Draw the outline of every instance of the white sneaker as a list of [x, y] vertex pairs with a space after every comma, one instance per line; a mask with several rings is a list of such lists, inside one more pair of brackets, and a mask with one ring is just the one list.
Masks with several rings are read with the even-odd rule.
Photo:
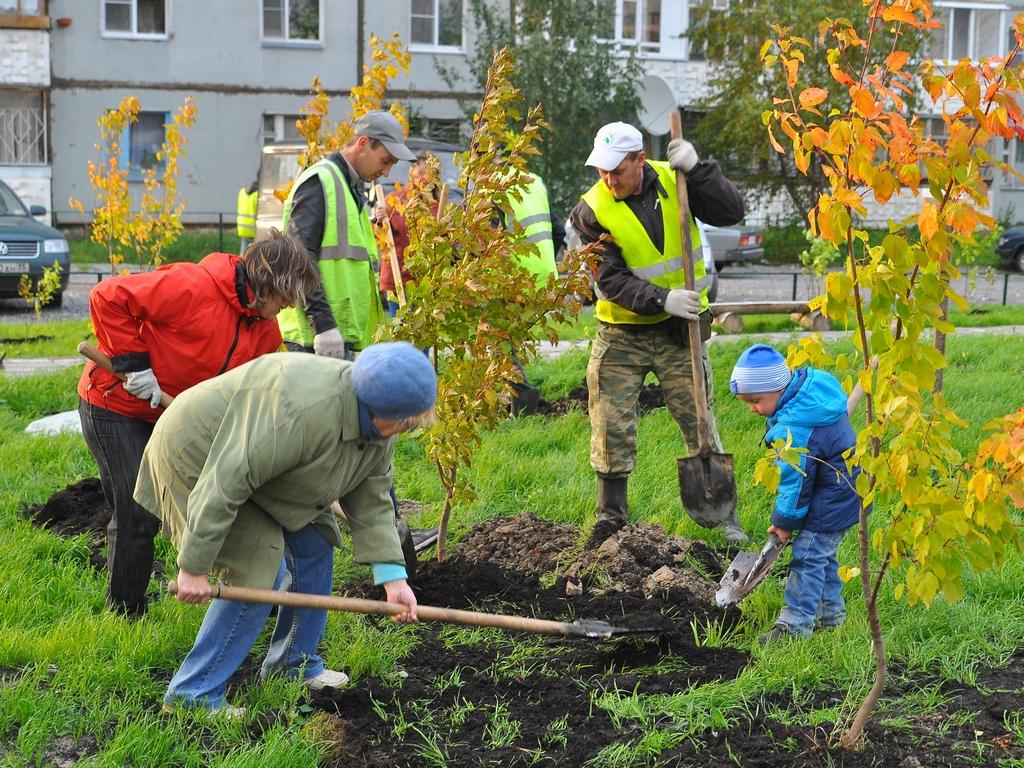
[[328, 688], [335, 689], [344, 687], [349, 681], [348, 675], [343, 672], [328, 669], [324, 669], [321, 673], [313, 677], [304, 680], [305, 685], [311, 690], [318, 691]]

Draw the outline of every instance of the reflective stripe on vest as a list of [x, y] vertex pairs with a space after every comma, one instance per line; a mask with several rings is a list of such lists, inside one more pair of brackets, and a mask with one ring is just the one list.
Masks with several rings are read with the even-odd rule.
[[255, 230], [258, 196], [258, 190], [248, 194], [245, 187], [238, 191], [236, 213], [236, 230], [238, 237], [255, 238]]
[[[296, 180], [285, 203], [281, 229], [287, 233], [295, 191], [309, 178], [317, 176], [324, 194], [325, 218], [318, 265], [325, 297], [344, 339], [360, 349], [370, 344], [377, 325], [384, 321], [372, 261], [376, 261], [378, 254], [368, 214], [359, 210], [357, 203], [338, 167], [328, 159], [323, 159], [304, 171]], [[312, 347], [313, 334], [304, 311], [295, 307], [282, 310], [277, 319], [284, 339]], [[338, 238], [344, 232], [344, 242]]]
[[[675, 173], [666, 162], [647, 161], [655, 171], [666, 195], [659, 195], [664, 231], [664, 253], [658, 251], [640, 221], [625, 202], [616, 200], [605, 184], [599, 181], [581, 197], [592, 209], [599, 224], [611, 233], [627, 265], [636, 276], [653, 284], [669, 289], [686, 286], [683, 268], [683, 245], [679, 225], [678, 201], [675, 194]], [[661, 322], [670, 317], [666, 312], [653, 315], [640, 315], [604, 298], [598, 289], [595, 315], [602, 321], [615, 324], [652, 324]], [[707, 291], [710, 283], [701, 254], [701, 238], [699, 230], [691, 214], [690, 223], [691, 251], [694, 255], [693, 264], [696, 290], [700, 291], [702, 308], [706, 309], [709, 305]]]
[[531, 180], [521, 190], [522, 200], [518, 201], [509, 196], [512, 217], [523, 229], [528, 241], [535, 244], [537, 248], [534, 255], [520, 258], [520, 265], [530, 273], [536, 275], [538, 284], [544, 284], [549, 275], [557, 275], [557, 268], [551, 223], [550, 208], [547, 192], [542, 180], [536, 175], [526, 172], [525, 175]]

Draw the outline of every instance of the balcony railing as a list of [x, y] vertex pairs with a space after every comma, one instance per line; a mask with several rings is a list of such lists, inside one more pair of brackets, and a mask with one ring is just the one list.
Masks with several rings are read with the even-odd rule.
[[47, 164], [46, 133], [46, 121], [42, 109], [24, 108], [0, 108], [0, 164], [15, 165], [43, 165]]

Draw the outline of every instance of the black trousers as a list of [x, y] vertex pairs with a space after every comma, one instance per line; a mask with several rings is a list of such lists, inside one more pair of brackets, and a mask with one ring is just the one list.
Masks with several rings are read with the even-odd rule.
[[144, 448], [155, 425], [98, 407], [80, 398], [79, 408], [84, 438], [99, 468], [101, 483], [106, 501], [114, 511], [107, 528], [108, 605], [114, 610], [133, 616], [141, 616], [146, 610], [146, 593], [152, 573], [154, 556], [154, 539], [160, 528], [159, 520], [134, 500], [133, 493]]

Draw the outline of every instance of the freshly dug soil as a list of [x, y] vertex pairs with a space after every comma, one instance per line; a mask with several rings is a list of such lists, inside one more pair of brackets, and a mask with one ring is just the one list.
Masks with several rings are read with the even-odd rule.
[[[1006, 725], [1024, 716], [1024, 652], [1015, 655], [1006, 669], [978, 671], [979, 690], [899, 674], [896, 669], [882, 701], [887, 711], [869, 722], [866, 747], [856, 751], [838, 749], [836, 726], [820, 720], [820, 710], [841, 709], [847, 691], [834, 688], [764, 696], [712, 731], [693, 731], [681, 714], [643, 725], [628, 717], [614, 718], [604, 703], [627, 700], [634, 695], [669, 694], [737, 676], [750, 661], [744, 650], [698, 644], [712, 622], [726, 631], [741, 619], [737, 609], [717, 609], [712, 594], [728, 554], [648, 525], [629, 526], [590, 550], [575, 529], [526, 514], [490, 520], [473, 529], [444, 563], [422, 562], [415, 591], [422, 604], [561, 620], [603, 620], [619, 627], [644, 631], [603, 640], [573, 639], [424, 623], [412, 629], [417, 644], [388, 676], [364, 676], [343, 690], [311, 693], [312, 714], [305, 725], [327, 752], [321, 764], [332, 768], [402, 766], [574, 766], [610, 764], [599, 753], [615, 745], [634, 747], [656, 730], [662, 734], [661, 751], [646, 758], [634, 751], [634, 765], [735, 767], [822, 766], [914, 768], [1023, 765], [1024, 746]], [[109, 516], [96, 480], [73, 485], [25, 515], [64, 535], [90, 532], [100, 542]], [[892, 701], [925, 685], [938, 686], [945, 699], [937, 711], [924, 715], [902, 712]], [[47, 752], [47, 764], [68, 765], [103, 749], [92, 742], [57, 740]], [[231, 688], [250, 686], [257, 678], [258, 660], [249, 659], [232, 681]], [[366, 582], [346, 586], [346, 593], [380, 599], [383, 591]], [[255, 718], [248, 728], [253, 739], [267, 726], [264, 718]], [[791, 721], [783, 724], [770, 713], [788, 709]]]
[[[536, 410], [536, 414], [551, 416], [560, 416], [575, 408], [586, 412], [588, 405], [588, 388], [585, 380], [581, 385], [572, 390], [566, 397], [553, 401], [540, 400]], [[641, 414], [646, 413], [654, 409], [664, 406], [664, 398], [659, 385], [649, 384], [641, 389], [638, 401], [638, 409]]]
[[106, 558], [103, 550], [105, 542], [106, 529], [112, 515], [112, 508], [107, 505], [99, 478], [86, 478], [54, 494], [43, 504], [33, 506], [23, 510], [23, 515], [41, 528], [48, 528], [64, 536], [72, 536], [86, 533], [91, 535], [90, 546], [90, 564], [100, 572], [106, 568]]

